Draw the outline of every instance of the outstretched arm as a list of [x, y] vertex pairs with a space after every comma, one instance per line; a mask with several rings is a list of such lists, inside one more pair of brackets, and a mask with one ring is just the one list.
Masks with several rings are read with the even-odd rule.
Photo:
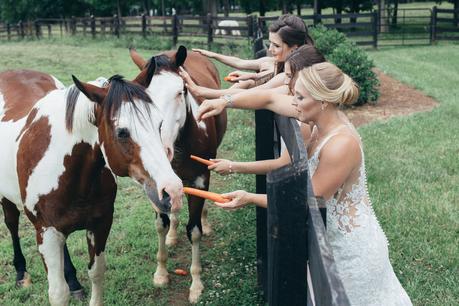
[[260, 69], [260, 64], [268, 60], [272, 61], [273, 60], [267, 57], [253, 60], [247, 60], [238, 58], [233, 56], [229, 56], [202, 49], [192, 49], [192, 50], [210, 58], [213, 58], [229, 66], [239, 69], [259, 71]]
[[257, 89], [248, 90], [237, 94], [227, 99], [222, 98], [210, 100], [205, 100], [200, 106], [198, 112], [198, 120], [202, 120], [219, 114], [227, 107], [230, 107], [244, 109], [267, 109], [282, 115], [289, 117], [296, 117], [297, 113], [296, 108], [292, 105], [293, 97], [285, 94], [279, 94], [279, 89], [276, 88], [267, 90]]
[[235, 210], [241, 208], [250, 204], [254, 204], [260, 207], [267, 208], [267, 194], [260, 194], [250, 193], [246, 191], [242, 190], [238, 190], [230, 193], [223, 194], [224, 197], [231, 199], [231, 201], [226, 203], [219, 203], [215, 202], [215, 206], [216, 205], [226, 210]]

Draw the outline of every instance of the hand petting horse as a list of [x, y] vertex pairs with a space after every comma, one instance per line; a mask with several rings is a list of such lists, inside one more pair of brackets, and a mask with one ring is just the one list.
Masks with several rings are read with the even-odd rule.
[[[196, 155], [207, 159], [216, 157], [217, 149], [225, 133], [227, 121], [226, 112], [198, 123], [196, 115], [198, 107], [202, 101], [194, 97], [187, 91], [184, 83], [179, 74], [179, 67], [183, 66], [198, 85], [216, 89], [220, 88], [220, 82], [218, 72], [212, 62], [200, 54], [195, 52], [188, 53], [186, 47], [180, 46], [177, 51], [169, 51], [154, 57], [154, 61], [145, 61], [135, 50], [131, 49], [130, 54], [135, 64], [144, 72], [152, 65], [156, 65], [156, 70], [147, 92], [160, 109], [164, 117], [161, 133], [162, 140], [169, 158], [172, 162], [172, 167], [183, 181], [184, 185], [205, 190], [209, 189], [210, 172], [207, 167], [190, 159], [190, 155]], [[203, 211], [204, 199], [194, 196], [188, 196], [189, 219], [186, 228], [188, 237], [192, 244], [192, 263], [191, 267], [192, 283], [190, 290], [189, 300], [192, 304], [197, 302], [203, 290], [203, 286], [200, 277], [201, 269], [199, 247], [202, 234], [211, 231], [206, 219], [207, 211]], [[176, 214], [166, 215], [161, 213], [162, 225], [157, 223], [157, 228], [159, 240], [158, 259], [158, 266], [154, 278], [154, 283], [159, 286], [164, 285], [169, 281], [166, 266], [167, 255], [166, 244], [171, 245], [176, 244], [178, 220]], [[165, 238], [167, 233], [167, 242]]]
[[[63, 85], [50, 75], [30, 70], [7, 71], [0, 74], [0, 137], [2, 141], [0, 148], [0, 200], [5, 213], [5, 221], [12, 235], [18, 284], [29, 283], [18, 237], [19, 211], [23, 209], [35, 228], [38, 247], [47, 271], [49, 287], [48, 293], [51, 305], [67, 305], [69, 301], [69, 289], [64, 272], [64, 263], [68, 253], [64, 247], [67, 236], [76, 230], [86, 229], [88, 248], [90, 258], [88, 274], [92, 284], [90, 305], [103, 305], [103, 281], [105, 269], [105, 246], [112, 223], [115, 197], [117, 188], [115, 176], [129, 176], [142, 185], [158, 212], [176, 211], [180, 209], [182, 197], [182, 182], [173, 171], [165, 153], [160, 138], [160, 127], [163, 120], [157, 108], [145, 90], [150, 84], [156, 64], [143, 71], [131, 83], [118, 76], [112, 76], [104, 87], [81, 82], [73, 76], [75, 85], [66, 90]], [[73, 266], [67, 262], [66, 269]]]

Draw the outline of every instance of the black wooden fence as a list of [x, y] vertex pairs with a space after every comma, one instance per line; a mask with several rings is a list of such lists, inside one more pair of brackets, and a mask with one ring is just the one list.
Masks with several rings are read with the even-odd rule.
[[[257, 193], [268, 193], [268, 209], [257, 208], [257, 278], [260, 291], [269, 305], [338, 305], [347, 306], [349, 303], [341, 282], [338, 277], [332, 254], [325, 233], [325, 207], [323, 201], [314, 197], [308, 171], [307, 154], [299, 127], [295, 120], [277, 115], [265, 110], [260, 110], [255, 112], [256, 128], [256, 160], [271, 159], [279, 155], [279, 141], [282, 136], [292, 160], [291, 164], [271, 172], [266, 176], [257, 176], [256, 185]], [[262, 56], [263, 38], [259, 37], [255, 40], [254, 57]]]
[[[20, 22], [16, 24], [0, 24], [0, 40], [12, 40], [28, 38], [56, 37], [68, 35], [81, 35], [95, 37], [130, 35], [140, 35], [144, 37], [161, 36], [172, 38], [173, 46], [179, 41], [184, 42], [190, 39], [194, 42], [224, 44], [252, 39], [261, 31], [266, 37], [268, 24], [279, 17], [258, 17], [250, 15], [243, 17], [191, 16], [180, 15], [164, 16], [153, 16], [119, 17], [115, 15], [111, 17], [94, 17], [58, 19], [39, 19], [29, 22]], [[439, 40], [459, 40], [459, 11], [450, 9], [439, 9], [435, 7], [431, 9], [399, 9], [397, 17], [387, 20], [387, 25], [380, 24], [377, 11], [366, 13], [311, 15], [301, 16], [308, 26], [315, 25], [319, 23], [344, 33], [358, 44], [375, 47], [380, 45], [417, 44], [429, 44]], [[222, 20], [235, 21], [239, 26], [227, 26], [219, 25]]]

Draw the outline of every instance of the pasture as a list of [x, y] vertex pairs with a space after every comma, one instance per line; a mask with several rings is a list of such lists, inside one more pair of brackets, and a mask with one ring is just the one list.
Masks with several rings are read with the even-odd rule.
[[[438, 100], [441, 105], [432, 111], [364, 126], [360, 130], [365, 148], [370, 193], [376, 213], [389, 240], [392, 264], [397, 275], [415, 305], [457, 305], [459, 298], [459, 258], [457, 254], [459, 242], [459, 143], [459, 108], [458, 104], [459, 61], [453, 56], [459, 52], [458, 44], [426, 47], [389, 49], [370, 52], [378, 67], [400, 80], [412, 85]], [[106, 247], [107, 269], [105, 276], [105, 305], [186, 305], [191, 276], [182, 277], [171, 274], [171, 282], [167, 288], [159, 289], [153, 287], [152, 279], [156, 266], [155, 256], [157, 247], [153, 210], [143, 191], [129, 179], [120, 179], [113, 226]], [[260, 303], [256, 293], [255, 238], [255, 209], [247, 208], [231, 213], [210, 206], [209, 219], [213, 227], [212, 236], [204, 237], [201, 245], [204, 289], [200, 303], [211, 305], [255, 305]], [[83, 81], [93, 80], [100, 76], [108, 77], [116, 73], [132, 78], [138, 73], [137, 67], [131, 62], [127, 48], [121, 47], [114, 41], [95, 42], [88, 39], [4, 43], [0, 44], [0, 70], [23, 68], [33, 69], [53, 74], [66, 85], [71, 84], [71, 73]], [[32, 288], [18, 290], [14, 286], [15, 273], [13, 265], [11, 240], [5, 225], [0, 221], [0, 305], [47, 305], [47, 281], [30, 222], [22, 215], [20, 228], [23, 250], [33, 282]], [[219, 152], [220, 157], [238, 160], [255, 160], [253, 114], [246, 111], [230, 110], [228, 131]], [[188, 269], [191, 262], [191, 247], [185, 236], [186, 207], [180, 217], [179, 246], [169, 250], [168, 268], [171, 273], [176, 268]], [[81, 284], [89, 291], [85, 232], [76, 232], [67, 241]], [[213, 173], [210, 190], [220, 192], [243, 188], [253, 191], [255, 183], [254, 177], [246, 175], [219, 176]], [[138, 49], [143, 56], [148, 57], [160, 50]], [[222, 78], [232, 69], [217, 64]], [[251, 57], [248, 49], [238, 51], [241, 57]], [[83, 304], [71, 300], [71, 305], [87, 305], [86, 300]]]

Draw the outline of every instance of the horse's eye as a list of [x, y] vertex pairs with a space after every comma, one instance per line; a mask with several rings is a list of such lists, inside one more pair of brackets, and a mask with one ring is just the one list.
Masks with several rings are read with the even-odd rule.
[[126, 128], [118, 128], [117, 131], [117, 137], [120, 139], [126, 139], [130, 137], [130, 134], [128, 129]]

